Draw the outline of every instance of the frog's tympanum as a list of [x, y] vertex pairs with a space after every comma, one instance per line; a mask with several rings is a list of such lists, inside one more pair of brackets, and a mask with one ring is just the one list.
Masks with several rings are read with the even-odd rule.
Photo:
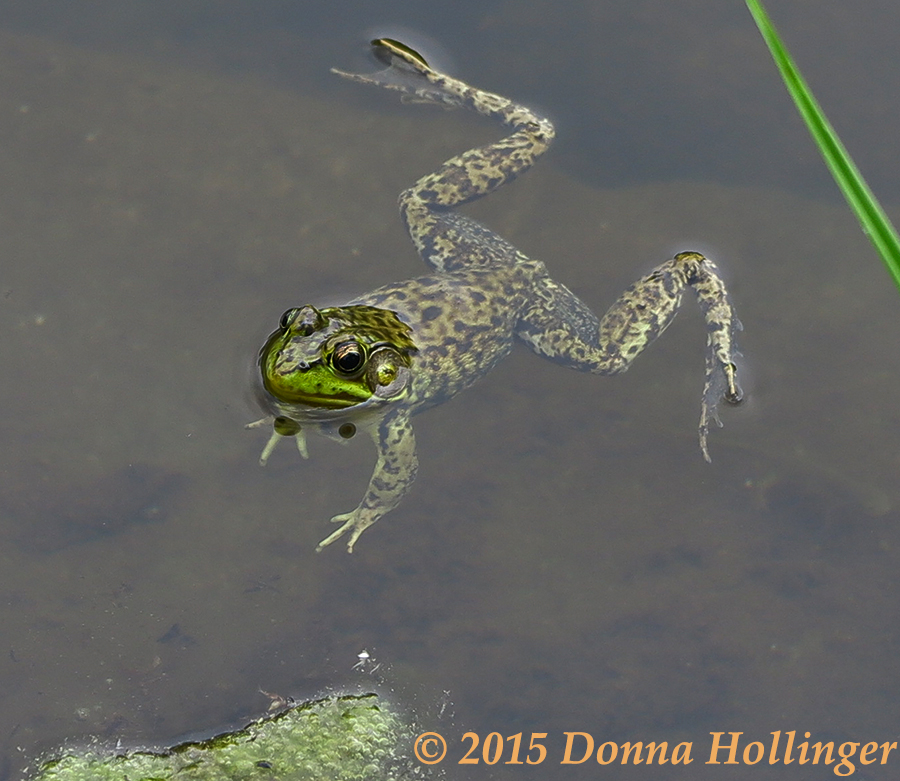
[[708, 461], [707, 436], [711, 421], [720, 424], [715, 410], [720, 397], [736, 403], [742, 396], [735, 379], [734, 336], [740, 326], [715, 265], [698, 252], [681, 252], [637, 282], [599, 319], [580, 299], [550, 276], [543, 262], [528, 258], [511, 244], [453, 208], [489, 194], [529, 169], [550, 144], [555, 130], [548, 120], [509, 99], [474, 88], [432, 69], [421, 55], [395, 40], [374, 40], [374, 53], [388, 68], [368, 76], [334, 71], [347, 79], [404, 93], [410, 100], [471, 109], [512, 129], [510, 136], [452, 158], [400, 195], [400, 208], [408, 233], [431, 273], [378, 288], [340, 307], [318, 309], [310, 304], [288, 310], [260, 352], [261, 396], [275, 430], [260, 460], [264, 463], [275, 444], [284, 436], [295, 436], [301, 453], [306, 458], [305, 431], [309, 427], [335, 439], [348, 439], [361, 429], [373, 436], [378, 452], [374, 473], [358, 508], [331, 519], [341, 526], [318, 545], [319, 551], [347, 533], [350, 552], [362, 532], [397, 505], [415, 480], [417, 460], [411, 415], [447, 400], [474, 383], [511, 351], [516, 337], [540, 355], [578, 370], [604, 375], [618, 374], [671, 323], [687, 287], [694, 290], [707, 326], [706, 378], [699, 429], [701, 453]]

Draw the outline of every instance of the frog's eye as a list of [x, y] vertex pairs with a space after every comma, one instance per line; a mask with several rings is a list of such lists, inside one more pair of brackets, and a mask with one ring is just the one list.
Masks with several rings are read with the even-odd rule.
[[279, 323], [282, 330], [287, 330], [293, 323], [295, 321], [300, 310], [297, 308], [292, 308], [285, 311], [282, 315]]
[[351, 375], [359, 371], [363, 366], [365, 362], [365, 353], [362, 346], [358, 342], [352, 341], [347, 341], [336, 346], [331, 356], [331, 363], [334, 369], [340, 373], [346, 375]]
[[280, 326], [283, 331], [293, 330], [299, 336], [306, 337], [326, 327], [327, 321], [319, 310], [314, 307], [308, 305], [303, 307], [287, 309], [281, 317]]

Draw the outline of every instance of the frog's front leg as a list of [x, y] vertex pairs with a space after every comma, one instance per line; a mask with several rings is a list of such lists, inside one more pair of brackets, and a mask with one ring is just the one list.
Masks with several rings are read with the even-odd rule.
[[617, 374], [626, 370], [634, 359], [669, 326], [678, 310], [685, 289], [692, 289], [703, 312], [707, 328], [706, 376], [699, 429], [700, 446], [704, 459], [711, 461], [706, 440], [711, 422], [722, 425], [715, 410], [721, 397], [735, 404], [743, 397], [736, 380], [734, 336], [741, 328], [725, 286], [714, 263], [697, 252], [682, 252], [659, 266], [626, 290], [599, 321], [589, 308], [564, 286], [551, 279], [540, 261], [527, 261], [521, 265], [531, 267], [533, 298], [520, 320], [516, 334], [536, 352], [575, 369], [605, 375]]
[[347, 544], [348, 552], [352, 553], [354, 545], [362, 532], [399, 504], [414, 482], [418, 466], [414, 433], [408, 410], [399, 410], [383, 418], [379, 424], [370, 430], [378, 450], [377, 461], [365, 495], [357, 508], [350, 512], [332, 517], [332, 522], [342, 524], [338, 529], [319, 543], [317, 551], [321, 550], [346, 534], [351, 534]]

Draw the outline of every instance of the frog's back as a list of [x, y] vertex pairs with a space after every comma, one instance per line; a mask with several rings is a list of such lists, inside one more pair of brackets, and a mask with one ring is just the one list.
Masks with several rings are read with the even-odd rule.
[[517, 266], [507, 255], [497, 261], [460, 269], [452, 273], [437, 272], [384, 286], [361, 297], [352, 303], [388, 309], [395, 312], [412, 329], [412, 339], [416, 347], [412, 405], [417, 407], [430, 406], [444, 401], [470, 385], [486, 373], [512, 349], [519, 316], [529, 305], [528, 265]]

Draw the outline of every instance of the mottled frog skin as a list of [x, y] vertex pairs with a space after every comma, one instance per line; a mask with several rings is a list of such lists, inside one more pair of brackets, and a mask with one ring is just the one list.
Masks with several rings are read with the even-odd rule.
[[388, 69], [368, 76], [334, 71], [348, 79], [401, 92], [409, 99], [471, 109], [512, 129], [501, 141], [456, 155], [400, 195], [400, 208], [408, 233], [431, 273], [378, 288], [340, 307], [320, 309], [308, 305], [286, 311], [260, 353], [261, 398], [275, 429], [260, 461], [264, 463], [280, 438], [294, 435], [301, 453], [306, 458], [305, 429], [314, 429], [334, 439], [348, 439], [361, 429], [373, 437], [379, 454], [369, 486], [357, 509], [331, 519], [341, 526], [319, 544], [318, 551], [346, 534], [350, 552], [362, 532], [398, 504], [413, 484], [418, 464], [411, 415], [447, 400], [474, 383], [510, 352], [517, 338], [538, 354], [574, 369], [610, 376], [625, 371], [635, 357], [670, 324], [688, 287], [694, 291], [707, 324], [706, 380], [699, 427], [701, 452], [708, 461], [707, 434], [720, 397], [737, 403], [742, 396], [735, 379], [734, 336], [740, 326], [715, 265], [698, 252], [681, 252], [632, 285], [600, 319], [567, 288], [550, 277], [543, 262], [528, 258], [511, 244], [453, 208], [489, 194], [529, 169], [555, 136], [552, 123], [523, 106], [433, 70], [421, 55], [396, 40], [374, 40], [374, 52]]

